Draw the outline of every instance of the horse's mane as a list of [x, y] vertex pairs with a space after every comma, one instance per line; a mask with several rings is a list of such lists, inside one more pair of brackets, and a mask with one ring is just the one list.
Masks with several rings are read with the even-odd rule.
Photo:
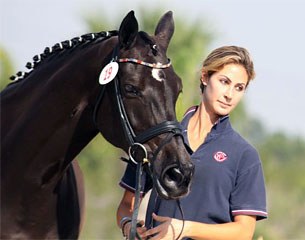
[[72, 38], [73, 39], [63, 41], [59, 43], [57, 43], [52, 47], [47, 47], [45, 48], [43, 53], [34, 56], [33, 58], [33, 62], [27, 62], [26, 67], [31, 71], [25, 72], [20, 71], [16, 73], [16, 75], [11, 76], [10, 79], [15, 82], [24, 79], [41, 63], [48, 59], [52, 56], [52, 57], [66, 50], [70, 50], [81, 45], [83, 45], [99, 41], [102, 41], [110, 37], [118, 35], [118, 31], [114, 30], [113, 31], [109, 31], [105, 32], [106, 31], [95, 33], [90, 33], [82, 35], [81, 36]]

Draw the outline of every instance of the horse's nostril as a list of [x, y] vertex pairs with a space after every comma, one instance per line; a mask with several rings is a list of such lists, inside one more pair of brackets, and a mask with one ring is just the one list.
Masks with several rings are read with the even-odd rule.
[[167, 185], [175, 184], [179, 185], [184, 181], [184, 177], [179, 168], [175, 167], [169, 167], [163, 172], [163, 176], [162, 177], [164, 181]]
[[169, 169], [169, 173], [168, 173], [171, 179], [176, 182], [179, 183], [183, 180], [183, 176], [179, 169], [177, 168], [171, 168], [173, 169]]

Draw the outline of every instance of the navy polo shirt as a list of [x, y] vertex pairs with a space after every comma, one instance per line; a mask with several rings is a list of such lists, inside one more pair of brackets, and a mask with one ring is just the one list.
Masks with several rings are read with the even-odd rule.
[[[218, 120], [218, 121], [212, 128], [205, 141], [192, 155], [191, 158], [195, 166], [195, 171], [190, 192], [187, 196], [180, 199], [181, 204], [184, 214], [184, 219], [198, 222], [215, 224], [216, 223], [225, 223], [233, 221], [234, 215], [254, 215], [259, 220], [267, 217], [266, 204], [266, 196], [263, 172], [261, 162], [258, 154], [254, 147], [244, 139], [232, 128], [228, 115]], [[154, 212], [159, 215], [182, 219], [181, 213], [175, 200], [166, 200], [159, 198], [153, 188], [147, 209], [146, 226], [151, 227], [151, 214]], [[133, 191], [135, 184], [135, 167], [129, 164], [121, 181], [120, 185], [127, 189]], [[181, 123], [183, 128], [183, 133], [186, 144], [188, 144], [187, 131], [187, 126], [190, 119], [198, 107], [192, 107], [186, 114]], [[147, 179], [143, 191], [145, 193], [152, 188], [151, 180]]]

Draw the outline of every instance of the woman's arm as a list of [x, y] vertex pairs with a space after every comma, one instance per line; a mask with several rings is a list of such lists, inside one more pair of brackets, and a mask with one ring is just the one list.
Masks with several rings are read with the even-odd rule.
[[126, 217], [130, 217], [131, 218], [134, 206], [134, 200], [135, 196], [132, 192], [125, 190], [124, 194], [117, 210], [117, 224], [120, 228], [120, 223], [122, 219], [122, 218]]
[[[208, 224], [190, 221], [185, 221], [185, 225], [182, 233], [179, 239], [181, 239], [184, 237], [189, 237], [193, 239], [204, 240], [247, 240], [251, 240], [253, 236], [255, 228], [256, 222], [256, 216], [239, 215], [234, 217], [234, 222], [221, 224]], [[153, 235], [155, 236], [149, 239], [151, 240], [164, 239], [176, 239], [179, 235], [182, 229], [182, 220], [175, 219], [167, 217], [163, 217], [155, 215], [152, 217], [157, 221], [162, 223], [160, 225], [152, 229], [148, 230], [140, 236], [145, 237]]]
[[[134, 207], [135, 195], [134, 193], [127, 190], [125, 190], [123, 197], [121, 201], [117, 210], [117, 224], [121, 229], [123, 226], [122, 232], [124, 236], [127, 236], [127, 240], [130, 232], [131, 224], [131, 219]], [[143, 233], [147, 229], [142, 227], [138, 227], [137, 230], [139, 234]], [[142, 221], [138, 222], [142, 225], [144, 224], [144, 221]]]

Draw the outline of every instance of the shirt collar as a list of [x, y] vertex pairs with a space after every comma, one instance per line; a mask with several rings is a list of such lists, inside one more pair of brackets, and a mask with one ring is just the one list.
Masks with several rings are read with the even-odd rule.
[[[220, 117], [217, 121], [216, 121], [211, 130], [211, 134], [219, 134], [223, 132], [225, 130], [229, 128], [230, 130], [231, 126], [229, 119], [229, 115], [228, 115]], [[194, 114], [198, 108], [198, 106], [194, 106], [190, 108], [189, 108], [185, 114], [181, 122], [183, 132], [186, 133], [187, 131], [187, 127], [190, 119]]]

